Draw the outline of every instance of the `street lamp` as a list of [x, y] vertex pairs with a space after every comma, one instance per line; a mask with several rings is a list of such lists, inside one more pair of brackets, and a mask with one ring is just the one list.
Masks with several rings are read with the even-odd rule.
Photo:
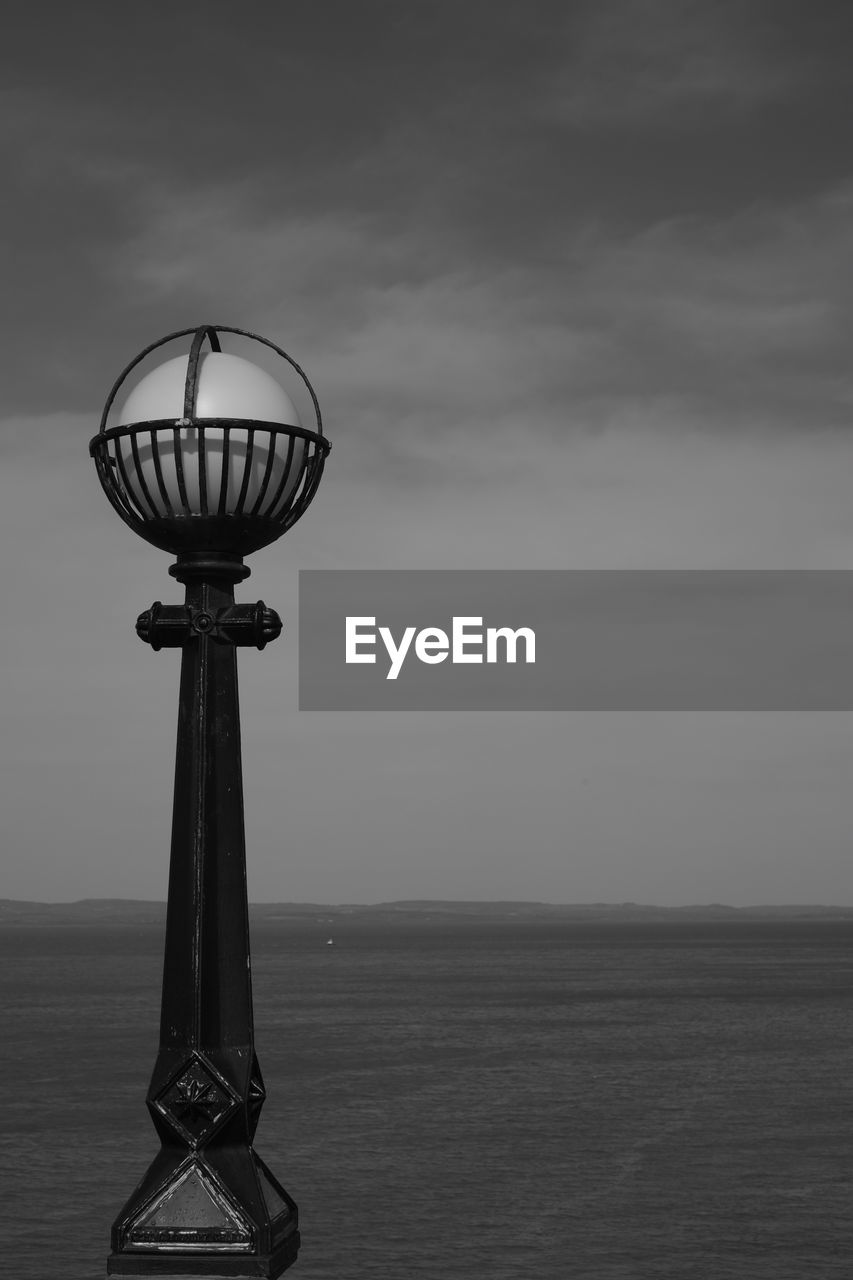
[[[249, 575], [243, 556], [273, 542], [301, 517], [315, 494], [329, 450], [316, 396], [303, 370], [273, 342], [230, 326], [203, 326], [167, 335], [147, 348], [128, 365], [109, 393], [98, 433], [88, 446], [104, 490], [119, 516], [146, 541], [178, 557], [168, 572], [187, 588], [184, 605], [155, 604], [138, 618], [137, 633], [154, 648], [182, 648], [173, 820], [159, 1048], [146, 1103], [163, 1146], [112, 1226], [109, 1274], [278, 1277], [295, 1259], [299, 1244], [297, 1206], [251, 1147], [265, 1093], [254, 1049], [236, 657], [236, 645], [264, 646], [282, 631], [278, 615], [263, 604], [234, 604], [234, 585]], [[290, 398], [274, 378], [253, 362], [221, 350], [220, 334], [238, 335], [277, 353], [304, 382], [313, 403], [317, 430], [303, 428]], [[113, 426], [108, 425], [117, 395], [131, 372], [158, 347], [193, 335], [189, 351], [154, 368], [132, 388]]]

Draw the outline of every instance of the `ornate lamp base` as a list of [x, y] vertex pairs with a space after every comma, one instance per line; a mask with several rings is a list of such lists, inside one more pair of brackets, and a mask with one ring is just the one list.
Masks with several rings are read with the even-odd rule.
[[295, 1261], [300, 1243], [297, 1207], [253, 1149], [244, 1143], [205, 1146], [196, 1141], [188, 1150], [165, 1144], [112, 1226], [112, 1253], [107, 1260], [108, 1275], [258, 1277], [273, 1280]]

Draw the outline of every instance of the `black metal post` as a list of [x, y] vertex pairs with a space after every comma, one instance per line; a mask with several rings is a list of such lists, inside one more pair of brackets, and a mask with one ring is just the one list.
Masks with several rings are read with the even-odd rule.
[[239, 555], [185, 553], [169, 571], [186, 586], [185, 606], [154, 606], [138, 620], [137, 631], [153, 648], [182, 646], [182, 658], [160, 1044], [146, 1103], [163, 1146], [113, 1225], [109, 1274], [277, 1277], [295, 1260], [299, 1244], [297, 1207], [251, 1147], [265, 1093], [254, 1047], [236, 654], [236, 645], [263, 646], [282, 630], [278, 616], [263, 605], [234, 605], [234, 584], [250, 574]]

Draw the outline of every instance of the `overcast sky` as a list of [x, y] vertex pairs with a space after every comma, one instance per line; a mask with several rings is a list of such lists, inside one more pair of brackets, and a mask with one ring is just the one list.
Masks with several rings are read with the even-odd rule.
[[206, 322], [248, 327], [285, 347], [310, 373], [334, 448], [319, 494], [301, 524], [255, 558], [240, 599], [263, 598], [283, 615], [285, 635], [271, 648], [240, 653], [250, 896], [257, 900], [375, 901], [421, 897], [680, 903], [851, 902], [853, 723], [849, 714], [312, 714], [296, 711], [297, 568], [853, 568], [851, 45], [853, 10], [839, 0], [444, 2], [59, 4], [32, 2], [8, 17], [2, 46], [3, 260], [0, 551], [3, 590], [0, 897], [60, 900], [94, 896], [166, 897], [179, 655], [147, 649], [134, 635], [135, 616], [155, 599], [179, 601], [168, 558], [123, 527], [102, 494], [86, 449], [112, 381], [139, 349], [171, 330]]

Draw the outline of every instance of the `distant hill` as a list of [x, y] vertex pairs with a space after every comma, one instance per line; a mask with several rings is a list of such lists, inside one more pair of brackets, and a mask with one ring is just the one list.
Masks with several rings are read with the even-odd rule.
[[[667, 907], [629, 902], [617, 903], [564, 904], [518, 901], [405, 900], [374, 904], [263, 903], [250, 905], [250, 918], [258, 923], [284, 920], [329, 923], [345, 918], [354, 923], [369, 924], [371, 920], [415, 924], [470, 921], [558, 922], [566, 920], [634, 923], [776, 919], [853, 919], [853, 906], [829, 906], [816, 904], [760, 905], [737, 908], [719, 903]], [[155, 900], [106, 899], [85, 899], [71, 903], [48, 903], [0, 898], [0, 925], [126, 925], [130, 926], [161, 925], [165, 922], [166, 904]]]

